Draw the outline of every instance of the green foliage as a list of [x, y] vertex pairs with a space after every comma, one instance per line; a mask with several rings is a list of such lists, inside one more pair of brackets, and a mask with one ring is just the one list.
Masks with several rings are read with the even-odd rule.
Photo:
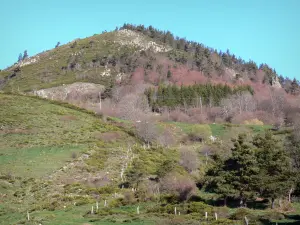
[[196, 125], [192, 126], [190, 131], [188, 131], [188, 135], [191, 140], [195, 141], [199, 141], [208, 140], [208, 139], [211, 135], [211, 133], [210, 128], [206, 125]]
[[145, 91], [149, 104], [155, 112], [159, 108], [165, 106], [172, 108], [179, 106], [200, 106], [200, 104], [207, 105], [214, 105], [218, 106], [223, 98], [225, 98], [237, 92], [247, 91], [253, 94], [253, 89], [249, 86], [240, 86], [232, 88], [227, 85], [215, 85], [209, 83], [205, 84], [197, 84], [190, 86], [183, 86], [179, 87], [174, 85], [165, 86], [161, 85], [158, 86], [157, 90], [153, 88], [150, 88]]
[[209, 189], [210, 189], [223, 196], [226, 204], [226, 198], [229, 196], [238, 197], [240, 200], [242, 205], [246, 204], [246, 200], [250, 198], [254, 195], [254, 184], [256, 176], [254, 175], [258, 174], [258, 167], [256, 166], [257, 162], [255, 157], [255, 153], [253, 149], [251, 149], [250, 145], [246, 143], [245, 139], [245, 135], [239, 135], [238, 139], [234, 141], [234, 146], [232, 149], [232, 154], [229, 158], [224, 161], [220, 158], [215, 156], [216, 165], [207, 172], [209, 183]]
[[286, 152], [283, 151], [282, 147], [277, 139], [275, 139], [271, 132], [266, 132], [264, 136], [262, 135], [256, 136], [253, 142], [254, 146], [257, 148], [256, 153], [257, 160], [259, 167], [260, 171], [257, 178], [257, 186], [261, 196], [272, 199], [272, 209], [274, 206], [274, 201], [275, 199], [284, 195], [293, 187], [294, 180], [292, 171], [289, 160], [287, 156]]
[[149, 174], [161, 176], [166, 173], [167, 170], [171, 170], [175, 169], [180, 171], [180, 167], [183, 171], [184, 169], [179, 166], [174, 162], [177, 162], [179, 158], [178, 152], [174, 149], [165, 149], [161, 147], [157, 148], [153, 147], [149, 149], [144, 149], [140, 147], [135, 147], [133, 150], [134, 153], [140, 156], [133, 161], [131, 166], [127, 169], [126, 174], [127, 180], [131, 186], [137, 187], [141, 181], [145, 178], [145, 176]]
[[[63, 166], [67, 160], [72, 160], [72, 151], [77, 153], [93, 149], [98, 150], [96, 155], [106, 156], [105, 151], [101, 142], [97, 140], [95, 133], [120, 130], [114, 126], [104, 123], [93, 113], [68, 104], [51, 101], [28, 96], [0, 94], [1, 107], [0, 108], [0, 116], [1, 130], [0, 135], [1, 163], [0, 168], [3, 173], [10, 172], [16, 175], [38, 176], [42, 176], [50, 172]], [[14, 163], [18, 163], [19, 167], [13, 167]], [[105, 156], [101, 162], [105, 162]]]

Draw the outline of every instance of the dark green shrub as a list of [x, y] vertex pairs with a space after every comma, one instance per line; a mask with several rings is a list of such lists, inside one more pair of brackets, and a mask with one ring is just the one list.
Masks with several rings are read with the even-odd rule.
[[236, 210], [237, 211], [233, 213], [230, 217], [230, 219], [237, 220], [243, 220], [245, 216], [250, 217], [248, 216], [253, 217], [251, 214], [250, 210], [246, 208], [240, 208]]
[[214, 208], [210, 206], [205, 204], [206, 203], [198, 202], [192, 202], [188, 204], [188, 208], [187, 213], [199, 213], [203, 215], [204, 215], [206, 211], [208, 214], [212, 214], [213, 209]]

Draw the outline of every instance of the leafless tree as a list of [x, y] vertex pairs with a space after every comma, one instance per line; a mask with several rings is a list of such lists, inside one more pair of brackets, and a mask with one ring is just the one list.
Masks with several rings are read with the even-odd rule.
[[174, 144], [175, 141], [173, 136], [171, 132], [167, 130], [164, 130], [159, 136], [157, 140], [159, 144], [161, 144], [163, 146], [168, 147]]
[[179, 200], [184, 201], [190, 198], [193, 193], [196, 189], [196, 187], [195, 183], [192, 179], [187, 176], [182, 175], [177, 173], [173, 173], [171, 172], [162, 178], [160, 182], [161, 190], [170, 193], [172, 193], [178, 196]]
[[198, 169], [199, 165], [199, 161], [197, 153], [192, 149], [190, 149], [186, 147], [182, 147], [180, 150], [180, 159], [179, 163], [190, 173]]
[[149, 112], [150, 111], [149, 107], [148, 102], [145, 95], [139, 95], [129, 94], [122, 98], [119, 103], [118, 106], [120, 112], [120, 116], [121, 118], [130, 120], [135, 121], [140, 120], [142, 115]]
[[222, 113], [225, 118], [231, 117], [237, 114], [241, 114], [240, 115], [244, 112], [252, 112], [256, 110], [256, 102], [254, 98], [250, 93], [242, 92], [237, 92], [236, 94], [226, 99], [224, 99], [221, 101]]
[[273, 88], [269, 88], [270, 100], [271, 104], [271, 108], [273, 116], [282, 116], [283, 111], [285, 104], [285, 98], [284, 93], [279, 90]]
[[153, 122], [145, 120], [141, 121], [142, 122], [137, 123], [136, 128], [137, 132], [137, 136], [141, 138], [145, 143], [149, 144], [154, 142], [157, 140], [159, 133], [157, 128]]

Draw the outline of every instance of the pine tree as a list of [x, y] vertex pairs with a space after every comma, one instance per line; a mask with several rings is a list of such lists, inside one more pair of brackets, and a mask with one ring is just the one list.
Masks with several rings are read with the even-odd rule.
[[25, 50], [23, 56], [22, 60], [23, 58], [23, 60], [29, 57], [28, 56], [27, 50]]
[[257, 146], [256, 155], [260, 173], [257, 177], [257, 189], [262, 197], [271, 199], [271, 208], [274, 208], [274, 203], [277, 198], [287, 195], [289, 190], [293, 184], [292, 178], [292, 172], [290, 163], [288, 158], [286, 154], [282, 149], [278, 140], [273, 137], [272, 133], [269, 130], [264, 136], [260, 135], [255, 137], [253, 141], [253, 144], [256, 148]]
[[18, 59], [18, 63], [20, 63], [23, 59], [22, 53], [20, 53]]
[[213, 158], [215, 165], [208, 170], [206, 174], [206, 179], [208, 182], [208, 184], [206, 188], [208, 191], [212, 191], [220, 195], [220, 197], [224, 199], [224, 206], [226, 206], [228, 197], [232, 197], [236, 196], [234, 188], [231, 182], [228, 182], [229, 174], [225, 170], [224, 166], [224, 162], [218, 155], [214, 155]]
[[56, 46], [54, 47], [56, 48], [60, 46], [60, 42], [57, 42]]
[[170, 79], [172, 75], [171, 71], [169, 69], [167, 73], [167, 78]]
[[254, 188], [255, 175], [259, 172], [256, 159], [254, 150], [250, 146], [250, 145], [245, 142], [246, 135], [239, 135], [238, 139], [236, 140], [232, 149], [232, 155], [230, 159], [226, 163], [226, 165], [229, 170], [231, 174], [231, 182], [238, 193], [239, 191], [240, 205], [245, 206], [248, 198], [253, 197], [254, 193]]
[[213, 184], [216, 184], [214, 190], [214, 191], [223, 195], [226, 200], [226, 196], [232, 196], [236, 197], [240, 199], [240, 206], [246, 206], [246, 200], [254, 196], [254, 187], [256, 175], [258, 174], [258, 170], [257, 163], [254, 150], [245, 141], [246, 135], [239, 135], [238, 139], [234, 141], [234, 146], [232, 149], [232, 156], [223, 162], [217, 161], [217, 165], [212, 173], [211, 180]]
[[290, 90], [289, 90], [291, 94], [296, 95], [298, 93], [299, 89], [299, 85], [296, 79], [294, 78], [291, 84]]

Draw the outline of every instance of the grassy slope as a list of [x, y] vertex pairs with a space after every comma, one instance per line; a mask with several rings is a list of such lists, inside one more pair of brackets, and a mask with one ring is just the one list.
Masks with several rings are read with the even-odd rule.
[[[88, 214], [93, 204], [95, 209], [95, 199], [90, 195], [95, 191], [102, 193], [100, 189], [90, 188], [82, 186], [71, 185], [62, 187], [59, 179], [68, 177], [77, 176], [81, 173], [85, 175], [91, 174], [95, 176], [104, 169], [110, 172], [119, 169], [118, 166], [124, 158], [117, 157], [125, 153], [120, 147], [127, 146], [128, 142], [134, 143], [136, 141], [118, 128], [103, 122], [93, 114], [69, 105], [26, 96], [0, 94], [0, 122], [1, 126], [0, 135], [0, 170], [1, 174], [0, 185], [0, 224], [15, 224], [19, 223], [28, 224], [107, 224], [153, 224], [166, 218], [177, 221], [178, 225], [187, 220], [198, 220], [203, 213], [191, 215], [187, 214], [175, 219], [170, 214], [154, 213], [150, 211], [160, 206], [153, 202], [139, 204], [141, 213], [138, 217], [135, 212], [137, 205], [121, 206], [113, 206], [115, 200], [112, 196], [114, 192], [123, 192], [113, 185], [101, 195], [99, 202], [101, 214], [92, 216]], [[173, 150], [133, 148], [133, 151], [143, 163], [144, 169], [150, 174], [155, 174], [158, 168], [162, 166], [165, 160], [178, 160], [178, 152]], [[74, 169], [66, 172], [60, 171], [61, 167], [69, 163], [76, 163], [77, 159], [71, 158], [72, 152], [83, 153], [89, 153], [94, 151], [86, 161], [86, 169], [88, 173]], [[243, 126], [234, 127], [223, 125], [204, 125], [203, 128], [208, 129], [214, 135], [220, 134], [220, 137], [225, 137], [230, 130], [235, 132]], [[178, 127], [179, 136], [192, 130], [195, 125], [178, 123], [166, 124]], [[101, 133], [118, 132], [122, 137], [110, 142], [101, 141]], [[26, 210], [30, 210], [31, 222], [26, 222]], [[108, 199], [109, 208], [103, 209], [104, 199]], [[266, 212], [256, 209], [252, 214], [263, 214]], [[246, 132], [253, 129], [246, 126]], [[76, 198], [77, 192], [82, 194]], [[104, 161], [108, 164], [98, 163]], [[59, 171], [59, 176], [54, 175]], [[78, 203], [75, 207], [74, 202]]]
[[[78, 81], [83, 81], [107, 85], [110, 81], [110, 77], [100, 75], [100, 73], [104, 71], [104, 67], [95, 68], [88, 65], [86, 65], [96, 58], [96, 53], [100, 56], [119, 55], [126, 53], [132, 54], [136, 49], [134, 47], [126, 46], [122, 46], [114, 41], [118, 38], [115, 32], [103, 33], [105, 34], [96, 35], [83, 39], [78, 39], [75, 47], [71, 48], [72, 43], [67, 44], [51, 50], [38, 54], [39, 58], [38, 62], [23, 66], [17, 76], [10, 80], [4, 88], [4, 91], [28, 91], [36, 89], [48, 88]], [[78, 62], [81, 66], [81, 69], [75, 71], [71, 70], [64, 71], [61, 67], [66, 67], [70, 58], [75, 57], [76, 54], [78, 58]], [[0, 79], [8, 75], [12, 74], [12, 71], [0, 71]], [[116, 75], [116, 71], [111, 71], [113, 76]]]
[[97, 137], [99, 133], [118, 130], [117, 128], [106, 124], [94, 116], [86, 113], [54, 104], [50, 102], [29, 97], [13, 95], [7, 95], [1, 94], [0, 97], [1, 106], [0, 111], [0, 122], [1, 126], [0, 135], [1, 140], [0, 145], [1, 152], [0, 165], [1, 172], [9, 172], [16, 175], [22, 175], [26, 174], [30, 177], [41, 176], [61, 167], [67, 160], [71, 159], [71, 152], [88, 152], [91, 148], [92, 144], [100, 143]]
[[[52, 199], [46, 196], [59, 190], [59, 177], [65, 178], [71, 176], [73, 171], [66, 172], [61, 176], [56, 176], [57, 171], [63, 166], [76, 161], [72, 154], [77, 155], [77, 159], [82, 153], [92, 154], [86, 162], [86, 168], [90, 170], [92, 175], [94, 170], [99, 173], [103, 167], [107, 167], [106, 163], [110, 163], [110, 168], [114, 169], [118, 162], [111, 161], [110, 158], [114, 158], [115, 154], [122, 155], [121, 151], [113, 153], [111, 150], [135, 140], [118, 128], [103, 122], [93, 114], [69, 105], [65, 104], [60, 105], [55, 102], [49, 101], [27, 96], [0, 94], [0, 178], [0, 224], [14, 224], [18, 221], [23, 221], [26, 210], [32, 210], [40, 204], [51, 206]], [[118, 132], [121, 138], [112, 142], [105, 142], [101, 140], [101, 134]], [[51, 224], [62, 214], [59, 210], [51, 213], [44, 212], [45, 216], [44, 220], [53, 221], [45, 224]], [[78, 215], [77, 220], [81, 221], [82, 216]], [[93, 156], [102, 158], [96, 161]], [[49, 180], [50, 175], [55, 178]], [[73, 215], [70, 211], [69, 218]], [[36, 210], [33, 214], [39, 214]], [[89, 163], [94, 160], [96, 163]]]

